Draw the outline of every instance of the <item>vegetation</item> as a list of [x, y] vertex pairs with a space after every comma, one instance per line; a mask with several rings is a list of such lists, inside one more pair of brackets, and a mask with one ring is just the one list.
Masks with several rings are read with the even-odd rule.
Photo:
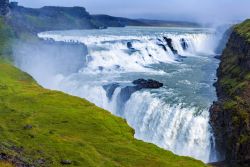
[[[225, 49], [223, 54], [222, 61], [220, 68], [220, 74], [219, 85], [223, 90], [227, 98], [228, 99], [224, 99], [224, 108], [228, 110], [234, 110], [242, 112], [234, 112], [235, 116], [236, 115], [244, 113], [246, 122], [250, 122], [249, 119], [250, 104], [250, 100], [248, 96], [250, 88], [250, 73], [249, 69], [245, 63], [249, 61], [246, 54], [241, 47], [246, 47], [250, 45], [248, 42], [243, 44], [236, 44], [232, 41], [236, 39], [231, 39], [228, 44], [227, 48]], [[249, 38], [250, 30], [250, 20], [248, 20], [236, 26], [235, 27], [234, 33], [241, 36], [245, 39]]]
[[[5, 161], [0, 161], [0, 166], [4, 166], [8, 167], [12, 166], [9, 162], [16, 166], [17, 164], [52, 167], [65, 165], [86, 167], [89, 166], [103, 166], [107, 167], [116, 166], [141, 167], [145, 166], [160, 167], [201, 167], [206, 165], [201, 162], [188, 157], [177, 156], [170, 152], [159, 148], [152, 144], [147, 143], [134, 139], [134, 132], [127, 124], [125, 120], [114, 116], [108, 112], [83, 99], [67, 95], [63, 93], [44, 89], [35, 82], [32, 77], [16, 68], [4, 59], [0, 58], [0, 155]], [[3, 33], [11, 31], [6, 26], [1, 18], [0, 23], [0, 36], [1, 46], [8, 47], [7, 43], [9, 37]], [[2, 57], [4, 53], [5, 48], [1, 47], [0, 49]]]
[[240, 24], [235, 27], [236, 32], [246, 39], [250, 42], [250, 19], [247, 20]]
[[241, 24], [235, 26], [230, 38], [221, 58], [221, 63], [218, 71], [219, 79], [217, 85], [217, 89], [219, 96], [219, 102], [214, 105], [218, 106], [213, 106], [214, 111], [212, 111], [212, 125], [216, 134], [216, 138], [219, 139], [219, 144], [223, 145], [222, 151], [225, 151], [226, 156], [226, 160], [230, 163], [234, 164], [233, 166], [237, 166], [235, 164], [241, 164], [241, 166], [248, 166], [250, 151], [249, 152], [250, 140], [250, 95], [250, 59], [249, 55], [250, 47], [250, 20], [247, 20]]

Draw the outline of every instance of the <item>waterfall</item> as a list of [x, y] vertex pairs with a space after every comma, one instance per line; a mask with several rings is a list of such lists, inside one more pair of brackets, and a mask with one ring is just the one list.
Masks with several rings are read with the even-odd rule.
[[[135, 137], [147, 142], [153, 143], [167, 150], [173, 151], [175, 154], [194, 157], [205, 162], [216, 161], [216, 155], [209, 154], [215, 152], [213, 142], [213, 138], [209, 124], [209, 116], [208, 109], [212, 102], [216, 97], [213, 85], [217, 66], [213, 57], [220, 37], [212, 30], [194, 29], [157, 29], [131, 28], [122, 29], [114, 28], [103, 30], [67, 31], [47, 32], [39, 33], [38, 36], [47, 41], [53, 41], [71, 43], [82, 45], [85, 44], [88, 50], [81, 53], [70, 50], [73, 54], [66, 58], [58, 59], [53, 58], [53, 53], [47, 53], [46, 49], [40, 50], [44, 54], [49, 54], [45, 57], [47, 61], [58, 62], [52, 68], [59, 69], [61, 61], [72, 66], [76, 65], [76, 59], [82, 63], [78, 70], [67, 73], [48, 68], [42, 56], [37, 52], [28, 57], [17, 55], [15, 59], [17, 66], [29, 73], [43, 86], [50, 89], [59, 90], [75, 96], [78, 96], [86, 99], [118, 116], [126, 119], [129, 125], [135, 129]], [[132, 81], [139, 78], [152, 78], [160, 81], [164, 83], [164, 87], [157, 90], [135, 90], [130, 88], [133, 86]], [[48, 79], [41, 74], [51, 74], [51, 71], [57, 71]], [[32, 48], [26, 52], [32, 52]], [[62, 55], [68, 54], [60, 52]]]

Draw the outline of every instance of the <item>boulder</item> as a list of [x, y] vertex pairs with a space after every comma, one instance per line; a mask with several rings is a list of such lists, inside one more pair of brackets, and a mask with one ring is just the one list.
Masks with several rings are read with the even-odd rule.
[[163, 87], [163, 83], [158, 82], [158, 81], [150, 79], [148, 80], [143, 79], [140, 79], [133, 81], [133, 84], [137, 86], [138, 88], [143, 89], [157, 89]]
[[133, 47], [131, 42], [127, 42], [127, 47], [128, 49], [132, 49]]
[[127, 48], [129, 49], [130, 53], [135, 53], [133, 52], [139, 51], [134, 48], [133, 47], [132, 42], [127, 42]]
[[182, 38], [181, 41], [181, 45], [183, 49], [183, 50], [187, 50], [188, 49], [188, 45], [186, 41], [184, 41], [186, 40]]

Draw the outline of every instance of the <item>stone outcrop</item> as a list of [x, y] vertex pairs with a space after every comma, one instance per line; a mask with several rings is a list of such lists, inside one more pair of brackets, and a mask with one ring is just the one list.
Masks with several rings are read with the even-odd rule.
[[143, 89], [157, 89], [163, 87], [163, 83], [161, 83], [155, 80], [149, 79], [147, 80], [143, 79], [140, 79], [133, 81], [133, 84], [137, 86], [138, 88]]
[[218, 101], [214, 103], [210, 110], [210, 123], [214, 131], [216, 146], [221, 156], [225, 158], [225, 162], [229, 164], [229, 166], [250, 166], [250, 39], [248, 35], [250, 30], [250, 20], [236, 26], [231, 34], [228, 42], [221, 57], [221, 62], [217, 73], [218, 77], [218, 81], [215, 85], [217, 90]]

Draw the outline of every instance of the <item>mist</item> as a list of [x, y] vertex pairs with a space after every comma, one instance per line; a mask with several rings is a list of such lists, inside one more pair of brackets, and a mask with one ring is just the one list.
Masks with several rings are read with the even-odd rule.
[[48, 41], [32, 42], [18, 41], [13, 44], [13, 52], [14, 64], [21, 69], [26, 72], [33, 76], [35, 80], [39, 82], [42, 86], [52, 88], [53, 86], [53, 81], [58, 74], [63, 75], [68, 75], [76, 72], [84, 66], [85, 59], [84, 57], [87, 53], [87, 49], [84, 44], [74, 43], [64, 43]]
[[249, 0], [207, 0], [158, 0], [129, 0], [125, 1], [111, 0], [69, 0], [55, 0], [51, 1], [47, 0], [38, 0], [34, 1], [28, 0], [18, 0], [20, 5], [37, 8], [48, 5], [57, 6], [81, 6], [86, 7], [88, 11], [92, 14], [106, 14], [125, 17], [134, 18], [162, 19], [168, 20], [193, 21], [203, 23], [213, 23], [218, 24], [222, 22], [224, 23], [229, 22], [237, 22], [245, 19], [250, 18], [250, 9], [249, 11], [250, 4]]

